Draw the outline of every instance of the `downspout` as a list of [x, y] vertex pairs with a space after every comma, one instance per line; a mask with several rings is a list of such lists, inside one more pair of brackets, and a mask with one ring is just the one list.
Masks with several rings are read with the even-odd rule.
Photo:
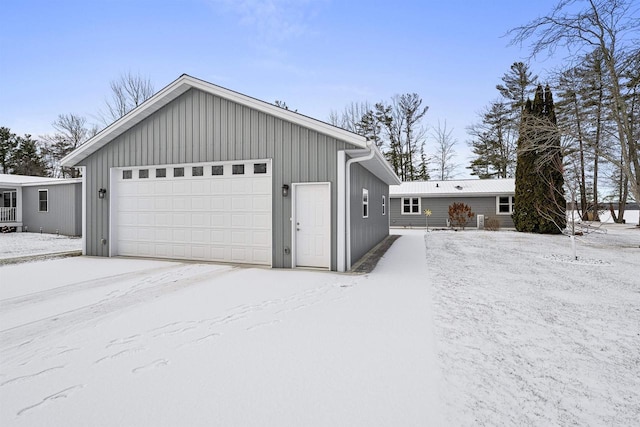
[[345, 195], [346, 199], [346, 212], [345, 216], [346, 228], [346, 269], [348, 272], [351, 268], [351, 220], [350, 216], [351, 210], [351, 194], [350, 190], [351, 172], [350, 168], [353, 163], [358, 163], [372, 159], [375, 155], [375, 149], [373, 146], [372, 142], [367, 140], [367, 148], [365, 149], [348, 152], [351, 154], [366, 154], [363, 156], [349, 159], [346, 163]]

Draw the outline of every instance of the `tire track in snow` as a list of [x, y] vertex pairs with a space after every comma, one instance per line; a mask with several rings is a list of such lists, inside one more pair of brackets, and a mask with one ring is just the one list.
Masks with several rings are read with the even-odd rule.
[[81, 383], [67, 388], [48, 396], [47, 396], [37, 403], [26, 407], [18, 411], [16, 415], [19, 416], [23, 415], [25, 413], [56, 400], [69, 397], [71, 393], [84, 387]]
[[[176, 270], [176, 264], [164, 267], [147, 269], [131, 272], [113, 275], [97, 279], [91, 279], [37, 292], [10, 298], [0, 300], [0, 308], [4, 311], [15, 309], [25, 306], [74, 293], [80, 291], [89, 290], [112, 285], [116, 282], [134, 280], [138, 278], [146, 276], [152, 273], [159, 273], [165, 271]], [[114, 291], [109, 294], [119, 292]]]
[[162, 275], [164, 279], [157, 282], [150, 286], [112, 298], [83, 306], [61, 313], [8, 329], [0, 331], [1, 355], [5, 362], [15, 358], [20, 359], [32, 354], [29, 350], [30, 346], [27, 342], [36, 338], [40, 340], [51, 335], [68, 333], [68, 331], [83, 327], [87, 324], [95, 324], [105, 317], [144, 302], [161, 297], [207, 280], [237, 271], [237, 267], [220, 268], [220, 266], [211, 266], [203, 264], [180, 266], [174, 274]]

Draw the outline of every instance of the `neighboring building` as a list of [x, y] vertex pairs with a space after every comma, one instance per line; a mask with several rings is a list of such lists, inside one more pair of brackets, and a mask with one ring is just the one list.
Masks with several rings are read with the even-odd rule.
[[97, 256], [131, 256], [257, 264], [280, 268], [311, 267], [344, 271], [389, 234], [388, 205], [389, 185], [401, 182], [376, 147], [361, 136], [302, 115], [183, 74], [140, 106], [115, 122], [63, 159], [62, 165], [83, 168], [86, 213], [85, 254]]
[[390, 201], [391, 227], [426, 227], [426, 221], [424, 211], [428, 209], [433, 213], [428, 219], [429, 227], [448, 227], [448, 207], [455, 202], [462, 202], [469, 206], [476, 215], [469, 222], [468, 227], [476, 227], [478, 215], [483, 215], [485, 220], [490, 217], [498, 220], [501, 228], [514, 228], [511, 216], [513, 211], [515, 190], [515, 179], [471, 179], [467, 180], [404, 182], [400, 185], [394, 185], [390, 187]]
[[36, 232], [74, 236], [80, 236], [82, 232], [82, 184], [81, 179], [62, 179], [16, 175], [0, 174], [0, 194], [2, 198], [0, 205], [0, 227], [14, 228], [18, 231]]

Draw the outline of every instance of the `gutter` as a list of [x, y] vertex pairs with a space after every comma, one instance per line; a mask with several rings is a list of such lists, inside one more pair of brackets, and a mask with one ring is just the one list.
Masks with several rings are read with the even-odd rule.
[[364, 154], [360, 157], [354, 157], [348, 160], [345, 167], [346, 172], [345, 183], [345, 193], [346, 211], [345, 215], [346, 229], [346, 240], [345, 244], [346, 248], [346, 271], [351, 270], [351, 223], [350, 219], [351, 209], [350, 197], [351, 195], [350, 191], [351, 171], [350, 167], [354, 163], [360, 163], [372, 159], [375, 155], [376, 151], [372, 142], [367, 140], [367, 148], [362, 150], [350, 150], [349, 154]]

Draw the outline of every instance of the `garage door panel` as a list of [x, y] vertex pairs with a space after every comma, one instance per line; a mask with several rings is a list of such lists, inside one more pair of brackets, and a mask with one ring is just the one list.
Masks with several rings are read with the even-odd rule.
[[189, 188], [188, 183], [183, 180], [175, 180], [175, 179], [171, 181], [172, 189], [172, 194], [188, 194], [189, 190]]
[[172, 215], [170, 213], [156, 212], [154, 216], [155, 220], [153, 224], [159, 227], [167, 227], [171, 226], [172, 223], [171, 218]]
[[150, 197], [139, 197], [136, 199], [137, 203], [137, 210], [140, 211], [140, 210], [145, 211], [151, 211], [151, 212], [155, 211], [155, 199]]
[[163, 196], [159, 196], [154, 198], [154, 207], [156, 211], [160, 210], [164, 211], [166, 210], [170, 210], [172, 207], [172, 203], [170, 198], [168, 197]]
[[167, 181], [161, 180], [157, 180], [159, 181], [154, 181], [153, 186], [154, 184], [154, 191], [155, 195], [160, 196], [171, 196], [173, 192], [172, 185], [172, 183]]
[[252, 178], [251, 181], [251, 192], [255, 194], [270, 194], [271, 190], [271, 184], [270, 180], [268, 180], [261, 178]]
[[231, 169], [225, 166], [225, 176], [211, 176], [211, 166], [204, 166], [204, 177], [190, 177], [191, 166], [184, 166], [187, 177], [170, 177], [173, 166], [167, 166], [168, 176], [156, 178], [154, 168], [150, 169], [148, 178], [140, 179], [138, 169], [132, 167], [132, 179], [122, 179], [122, 171], [117, 169], [116, 178], [117, 182], [112, 194], [116, 201], [115, 232], [117, 253], [121, 255], [250, 263], [271, 264], [272, 224], [271, 175], [258, 176], [252, 175], [253, 165], [249, 162], [244, 165], [248, 175], [228, 175]]
[[137, 187], [137, 191], [135, 192], [139, 195], [144, 195], [153, 194], [153, 189], [154, 183], [149, 181], [136, 181]]
[[237, 194], [251, 194], [251, 178], [238, 179], [230, 180], [231, 184], [231, 192]]

